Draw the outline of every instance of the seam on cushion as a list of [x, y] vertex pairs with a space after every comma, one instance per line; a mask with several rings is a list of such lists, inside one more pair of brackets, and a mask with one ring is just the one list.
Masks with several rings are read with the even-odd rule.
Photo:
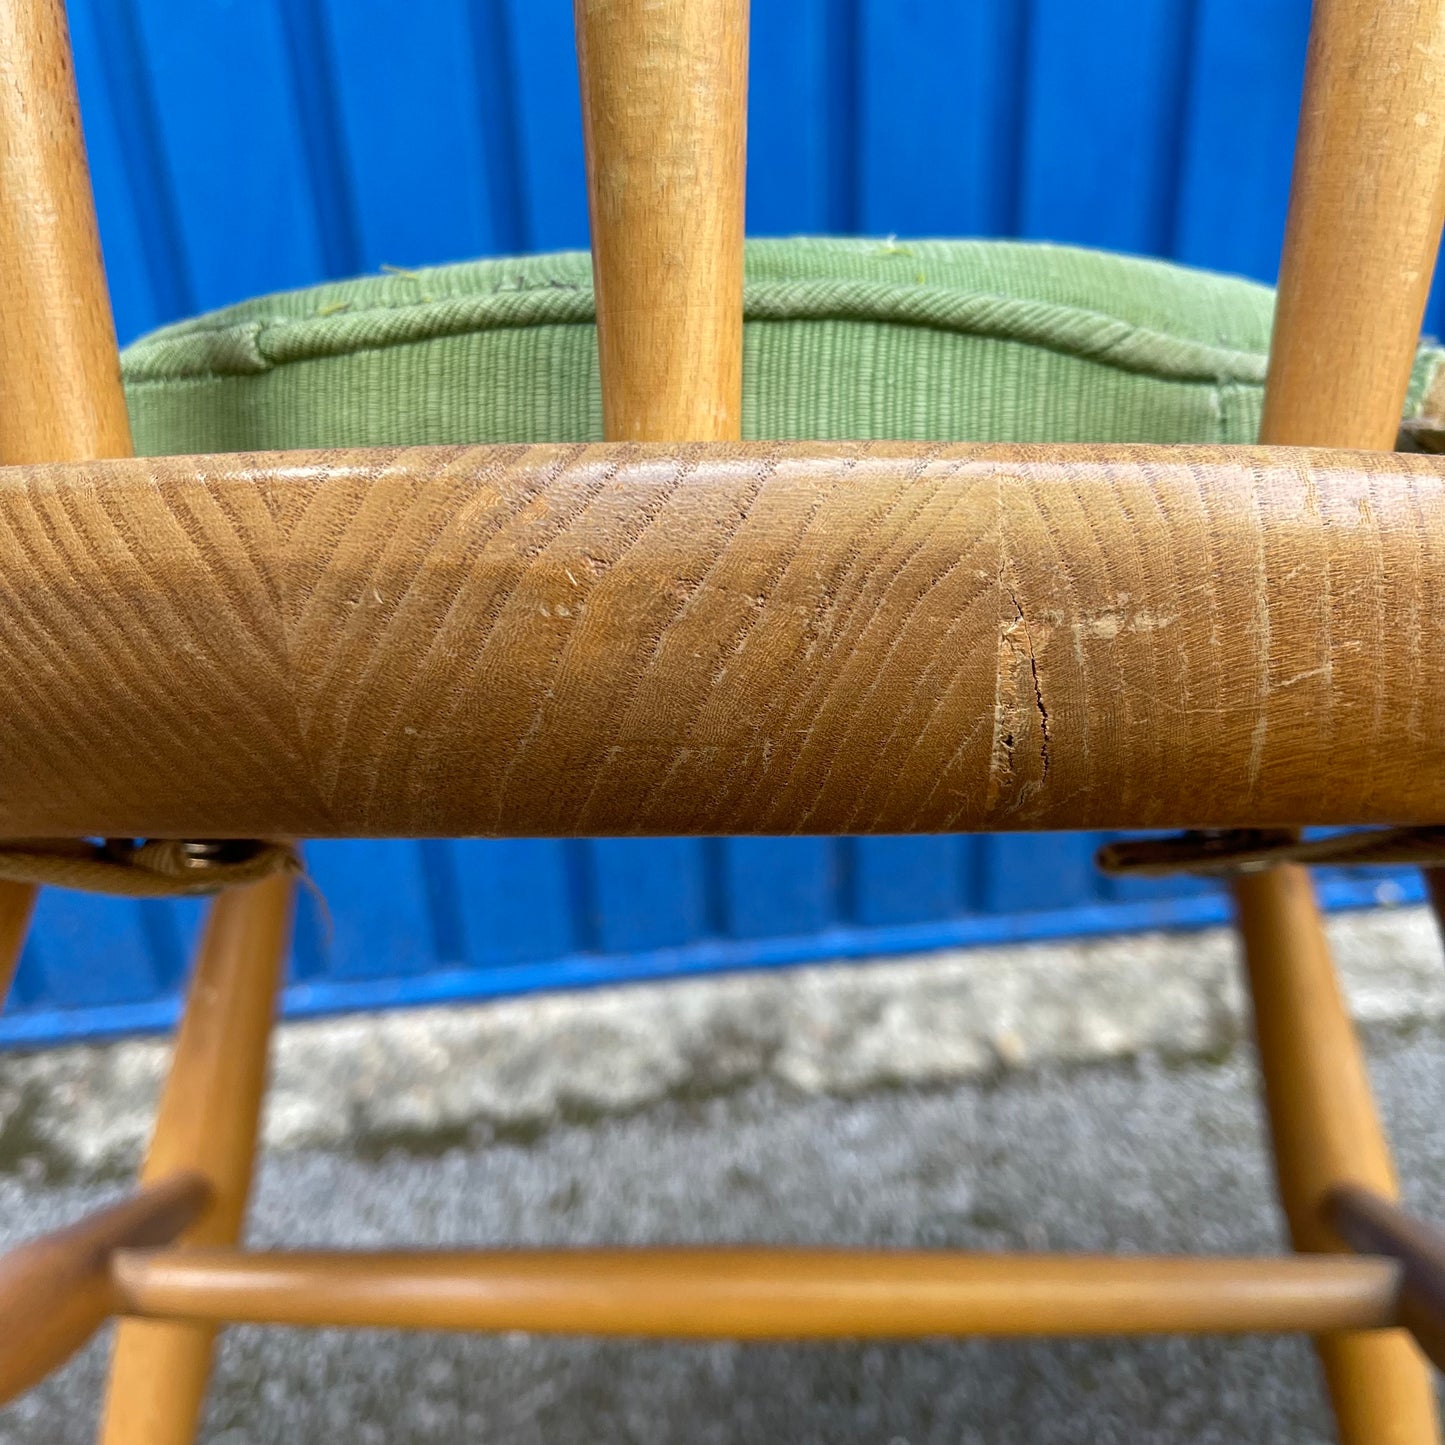
[[[318, 323], [339, 324], [347, 318], [415, 311], [472, 301], [484, 301], [498, 296], [559, 293], [592, 295], [591, 281], [571, 283], [554, 278], [529, 284], [504, 283], [461, 295], [437, 297], [426, 295], [360, 305], [349, 302], [333, 303], [302, 315], [279, 312], [269, 316], [246, 315], [243, 319], [225, 319], [232, 312], [246, 308], [255, 303], [241, 302], [212, 313], [167, 324], [131, 344], [136, 350], [162, 346], [194, 337], [215, 337], [233, 330], [280, 327]], [[320, 283], [316, 290], [322, 292], [340, 283]]]
[[[1262, 383], [1267, 363], [1266, 353], [1220, 347], [1141, 327], [1104, 312], [957, 288], [829, 281], [751, 282], [745, 289], [745, 318], [753, 321], [850, 320], [892, 323], [1025, 343], [1098, 361], [1121, 370], [1186, 381], [1210, 381], [1225, 376], [1244, 383]], [[317, 359], [483, 331], [535, 325], [593, 323], [595, 316], [591, 287], [549, 284], [431, 302], [407, 302], [350, 310], [323, 317], [253, 319], [214, 328], [197, 327], [139, 343], [123, 358], [127, 382], [163, 381], [199, 375], [224, 376], [256, 374], [295, 361]]]
[[1142, 327], [1104, 312], [982, 292], [961, 292], [953, 288], [829, 282], [805, 287], [759, 285], [745, 302], [745, 313], [750, 320], [858, 320], [901, 324], [1027, 344], [1163, 379], [1200, 382], [1226, 373], [1244, 382], [1262, 382], [1267, 364], [1266, 354], [1215, 346]]

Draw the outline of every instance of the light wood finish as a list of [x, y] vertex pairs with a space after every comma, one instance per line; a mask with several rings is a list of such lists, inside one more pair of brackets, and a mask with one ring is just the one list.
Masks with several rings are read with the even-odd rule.
[[726, 1248], [700, 1249], [406, 1253], [129, 1251], [115, 1259], [115, 1276], [126, 1310], [161, 1316], [297, 1325], [488, 1331], [507, 1330], [680, 1338], [749, 1339], [1269, 1331], [1375, 1327], [1395, 1322], [1400, 1270], [1392, 1261], [1340, 1257], [1328, 1260], [991, 1255]]
[[1392, 449], [1395, 441], [1422, 322], [1445, 210], [1445, 5], [1439, 0], [1316, 0], [1276, 308], [1276, 336], [1267, 379], [1262, 438], [1280, 444]]
[[[0, 0], [0, 299], [0, 463], [18, 463], [128, 456], [132, 448], [113, 325], [100, 253], [62, 0]], [[35, 889], [28, 884], [0, 882], [0, 1007], [9, 989], [33, 908]]]
[[132, 451], [115, 336], [101, 258], [63, 8], [59, 0], [0, 0], [0, 285], [0, 458], [9, 463], [123, 456]]
[[205, 1180], [192, 1172], [161, 1181], [114, 1205], [97, 1211], [76, 1223], [0, 1256], [0, 1404], [31, 1387], [60, 1365], [122, 1304], [111, 1274], [111, 1252], [119, 1247], [167, 1244], [207, 1206], [211, 1192]]
[[[1445, 614], [1430, 602], [1445, 568], [1445, 458], [1176, 448], [744, 443], [693, 447], [491, 447], [144, 460], [85, 466], [0, 471], [0, 608], [35, 625], [0, 630], [0, 835], [260, 836], [954, 831], [1312, 822], [1445, 822], [1445, 726], [1431, 700], [1445, 692]], [[1301, 588], [1299, 575], [1330, 576], [1330, 588]]]
[[[211, 1184], [215, 1202], [181, 1241], [186, 1248], [234, 1245], [240, 1237], [253, 1166], [259, 1112], [266, 1085], [268, 1044], [292, 912], [293, 884], [288, 877], [278, 877], [224, 894], [212, 904], [142, 1180], [163, 1177], [179, 1169], [196, 1170]], [[214, 1325], [131, 1322], [119, 1325], [101, 1435], [104, 1445], [186, 1445], [194, 1438], [210, 1368]]]
[[1328, 1200], [1329, 1217], [1337, 1233], [1360, 1253], [1396, 1258], [1403, 1266], [1399, 1307], [1400, 1318], [1436, 1366], [1445, 1372], [1445, 1230], [1408, 1216], [1398, 1205], [1358, 1187], [1348, 1186], [1333, 1191]]
[[1297, 1249], [1332, 1252], [1342, 1247], [1322, 1208], [1331, 1191], [1347, 1180], [1394, 1193], [1394, 1170], [1372, 1098], [1366, 1067], [1329, 955], [1308, 873], [1291, 866], [1242, 878], [1235, 887], [1241, 903], [1241, 929], [1255, 1008], [1255, 1024], [1285, 1214]]
[[[1445, 4], [1438, 0], [1316, 0], [1261, 433], [1264, 442], [1388, 449], [1394, 445], [1445, 212]], [[1294, 867], [1243, 880], [1235, 889], [1250, 973], [1280, 1189], [1296, 1245], [1306, 1249], [1330, 1248], [1335, 1241], [1321, 1214], [1325, 1193], [1334, 1185], [1355, 1181], [1387, 1195], [1395, 1191], [1392, 1168], [1357, 1040], [1340, 996], [1308, 876]], [[1348, 1445], [1410, 1445], [1440, 1439], [1429, 1371], [1406, 1336], [1335, 1336], [1322, 1341], [1321, 1350], [1342, 1442]], [[1304, 568], [1296, 581], [1301, 612], [1325, 615], [1336, 580], [1328, 568]], [[1372, 650], [1365, 664], [1384, 669], [1390, 662]]]
[[615, 440], [727, 440], [740, 435], [744, 182], [748, 15], [747, 0], [575, 0], [575, 14], [586, 151], [605, 434]]

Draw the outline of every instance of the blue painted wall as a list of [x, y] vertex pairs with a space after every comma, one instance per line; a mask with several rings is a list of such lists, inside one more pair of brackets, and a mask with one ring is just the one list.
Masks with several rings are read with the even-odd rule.
[[[570, 0], [69, 0], [77, 67], [118, 330], [125, 341], [163, 322], [258, 293], [371, 269], [587, 243]], [[1159, 255], [1272, 280], [1281, 237], [1308, 18], [1305, 0], [753, 0], [749, 229], [754, 234], [1023, 235]], [[1142, 926], [1215, 922], [1225, 914], [1219, 893], [1196, 885], [1110, 884], [1088, 866], [1096, 838], [987, 838], [328, 843], [307, 850], [331, 923], [304, 899], [287, 1005], [294, 1012], [478, 996], [562, 984]], [[167, 1024], [199, 917], [199, 906], [117, 902], [47, 893], [0, 1029], [1, 1045]], [[1414, 879], [1374, 874], [1324, 881], [1335, 905], [1418, 898]]]

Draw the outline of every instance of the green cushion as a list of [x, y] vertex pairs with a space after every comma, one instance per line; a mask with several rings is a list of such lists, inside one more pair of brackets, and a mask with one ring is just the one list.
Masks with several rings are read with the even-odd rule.
[[[747, 247], [744, 430], [755, 437], [1071, 441], [1247, 442], [1258, 430], [1273, 292], [1254, 283], [1147, 260], [1045, 245], [995, 241], [756, 240]], [[148, 454], [316, 446], [593, 439], [602, 435], [590, 269], [586, 253], [564, 253], [384, 274], [255, 300], [158, 331], [125, 350], [123, 365], [137, 449]], [[1406, 414], [1415, 414], [1445, 352], [1422, 346]]]

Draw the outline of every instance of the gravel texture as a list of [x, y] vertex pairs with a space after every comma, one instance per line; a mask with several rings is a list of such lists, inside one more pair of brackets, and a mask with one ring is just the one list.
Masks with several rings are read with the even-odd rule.
[[[725, 1097], [666, 1101], [623, 1117], [559, 1124], [529, 1140], [501, 1135], [429, 1153], [394, 1148], [373, 1159], [312, 1150], [277, 1152], [264, 1165], [254, 1216], [254, 1242], [335, 1244], [760, 1240], [886, 1245], [1183, 1251], [1269, 1250], [1279, 1244], [1247, 1060], [1239, 1055], [1220, 1062], [1163, 1063], [1155, 1059], [1019, 1073], [944, 1087], [890, 1089], [846, 1099], [812, 1096], [766, 1081]], [[1043, 1445], [1167, 1442], [1325, 1442], [1329, 1434], [1309, 1347], [1295, 1338], [783, 1347], [689, 1346], [238, 1329], [225, 1336], [204, 1437], [212, 1445], [344, 1440], [363, 1445], [542, 1445], [680, 1444], [1032, 1442]], [[1445, 1190], [1445, 1034], [1427, 1028], [1372, 1038], [1375, 1075], [1413, 1201], [1438, 1213]], [[0, 1417], [3, 1445], [76, 1445], [92, 1437], [105, 1345], [101, 1342]], [[0, 1234], [14, 1236], [68, 1219], [109, 1191], [96, 1183], [50, 1183], [14, 1175], [0, 1179]]]
[[[1014, 950], [519, 1001], [497, 1007], [334, 1021], [284, 1029], [251, 1234], [253, 1244], [404, 1245], [754, 1241], [936, 1247], [1236, 1252], [1280, 1247], [1230, 946], [1223, 933]], [[1016, 1445], [1326, 1442], [1330, 1436], [1310, 1348], [1293, 1338], [761, 1347], [238, 1329], [225, 1334], [203, 1438], [210, 1445], [339, 1440], [358, 1445], [623, 1445], [822, 1445]], [[152, 1041], [0, 1059], [0, 1244], [62, 1224], [117, 1191], [135, 1161], [165, 1051]], [[1445, 1217], [1445, 972], [1426, 916], [1405, 911], [1331, 922], [1355, 1010], [1366, 1023], [1376, 1081], [1412, 1202]], [[106, 1348], [103, 1337], [45, 1385], [0, 1413], [0, 1445], [69, 1445], [93, 1438]]]

